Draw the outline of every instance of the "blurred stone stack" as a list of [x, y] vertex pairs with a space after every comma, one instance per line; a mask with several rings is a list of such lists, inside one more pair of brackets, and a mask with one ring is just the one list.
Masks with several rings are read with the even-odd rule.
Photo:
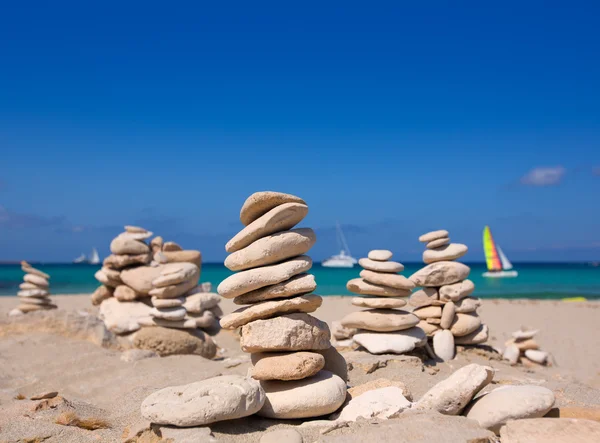
[[329, 329], [326, 323], [308, 314], [319, 308], [322, 302], [321, 296], [310, 294], [316, 287], [314, 276], [307, 273], [312, 266], [312, 260], [305, 255], [317, 240], [311, 228], [291, 229], [308, 214], [308, 207], [302, 199], [292, 195], [275, 192], [257, 192], [248, 198], [241, 209], [240, 220], [246, 226], [227, 243], [226, 249], [230, 254], [224, 264], [237, 273], [222, 281], [217, 292], [224, 298], [234, 299], [234, 303], [248, 306], [237, 310], [221, 319], [221, 327], [228, 329], [240, 328], [242, 351], [250, 353], [252, 363], [251, 376], [260, 382], [266, 394], [266, 402], [258, 414], [266, 417], [291, 419], [321, 416], [335, 411], [343, 403], [346, 396], [346, 381], [329, 371], [332, 362], [327, 360], [333, 356], [341, 360], [345, 371], [345, 360], [331, 346]]
[[13, 315], [18, 315], [21, 313], [43, 310], [55, 309], [57, 306], [51, 303], [49, 289], [49, 275], [33, 267], [26, 262], [22, 260], [21, 265], [22, 270], [26, 273], [24, 277], [24, 282], [20, 284], [17, 295], [20, 299], [20, 305], [9, 314]]
[[542, 351], [534, 338], [539, 331], [522, 328], [512, 334], [512, 338], [505, 343], [506, 348], [503, 354], [504, 359], [513, 364], [521, 363], [527, 366], [548, 365], [550, 357], [548, 352]]
[[416, 284], [398, 273], [404, 271], [404, 266], [398, 262], [390, 261], [393, 252], [385, 250], [373, 250], [368, 253], [368, 258], [361, 258], [358, 263], [364, 268], [360, 273], [360, 278], [350, 280], [347, 284], [348, 291], [364, 296], [351, 299], [353, 305], [369, 309], [352, 313], [343, 318], [341, 322], [342, 329], [336, 327], [336, 338], [349, 335], [347, 331], [356, 330], [352, 338], [357, 343], [373, 354], [393, 353], [402, 354], [411, 351], [416, 347], [425, 346], [427, 338], [424, 332], [416, 326], [419, 322], [419, 318], [411, 313], [400, 309], [407, 304], [406, 299], [414, 288]]
[[488, 327], [482, 324], [476, 311], [481, 304], [480, 299], [470, 297], [475, 288], [473, 282], [467, 279], [471, 269], [464, 264], [454, 261], [465, 255], [468, 249], [466, 245], [457, 243], [450, 243], [449, 233], [445, 230], [439, 230], [422, 235], [418, 241], [425, 243], [427, 248], [423, 255], [423, 261], [428, 265], [412, 275], [409, 279], [422, 288], [411, 295], [409, 303], [414, 307], [413, 313], [421, 319], [419, 326], [429, 336], [433, 336], [433, 349], [436, 355], [443, 360], [450, 360], [455, 357], [455, 344], [468, 345], [484, 343], [488, 337]]

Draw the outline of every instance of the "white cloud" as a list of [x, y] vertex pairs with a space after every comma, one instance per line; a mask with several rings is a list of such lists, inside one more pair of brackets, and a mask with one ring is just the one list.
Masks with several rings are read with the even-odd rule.
[[562, 180], [566, 172], [565, 168], [561, 166], [555, 167], [538, 167], [533, 169], [521, 178], [520, 182], [522, 185], [533, 186], [550, 186], [559, 184]]

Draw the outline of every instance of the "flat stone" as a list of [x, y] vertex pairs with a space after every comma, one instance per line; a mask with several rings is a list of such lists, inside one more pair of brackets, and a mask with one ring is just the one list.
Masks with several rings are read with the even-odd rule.
[[183, 249], [180, 245], [175, 242], [171, 241], [170, 241], [163, 243], [162, 251], [170, 252], [175, 251], [182, 251]]
[[454, 302], [447, 302], [443, 307], [442, 311], [440, 327], [443, 329], [449, 329], [451, 326], [454, 320], [456, 312], [456, 308]]
[[368, 258], [372, 260], [379, 261], [386, 261], [391, 259], [393, 255], [392, 251], [386, 250], [371, 250], [368, 254]]
[[466, 335], [454, 338], [455, 345], [472, 345], [479, 344], [487, 342], [489, 334], [489, 329], [487, 325], [483, 324], [472, 332]]
[[409, 279], [414, 282], [417, 286], [438, 287], [458, 282], [466, 279], [470, 272], [470, 268], [462, 263], [447, 261], [442, 261], [440, 262], [432, 263], [411, 275]]
[[111, 253], [118, 255], [136, 255], [150, 253], [150, 248], [147, 244], [142, 241], [136, 240], [133, 235], [127, 233], [123, 233], [114, 238], [111, 243], [110, 246]]
[[186, 315], [186, 311], [183, 307], [157, 308], [155, 307], [151, 309], [150, 314], [151, 317], [158, 318], [166, 320], [175, 321], [184, 319]]
[[308, 271], [312, 266], [312, 260], [307, 256], [300, 256], [281, 263], [247, 270], [240, 272], [228, 277], [219, 284], [217, 291], [223, 298], [233, 298], [257, 289], [283, 282], [298, 274]]
[[529, 349], [528, 349], [524, 351], [525, 357], [534, 362], [540, 364], [546, 364], [549, 357], [548, 353], [544, 351]]
[[468, 248], [466, 245], [458, 243], [453, 243], [434, 249], [428, 249], [423, 252], [423, 261], [428, 264], [441, 261], [450, 261], [455, 260], [463, 256], [468, 252]]
[[52, 304], [33, 304], [28, 303], [24, 304], [21, 304], [16, 308], [23, 313], [46, 310], [56, 309], [57, 307], [56, 305]]
[[28, 297], [39, 298], [43, 298], [49, 296], [49, 291], [45, 289], [25, 289], [27, 290], [22, 290], [17, 292], [17, 296], [26, 298]]
[[218, 294], [209, 292], [193, 292], [194, 288], [193, 290], [185, 294], [185, 299], [184, 306], [188, 312], [193, 313], [200, 313], [208, 309], [218, 306], [221, 300], [220, 296]]
[[416, 409], [427, 409], [434, 410], [445, 415], [459, 415], [477, 393], [492, 381], [494, 374], [494, 369], [490, 367], [475, 364], [471, 364], [461, 368], [456, 371], [446, 379], [438, 383], [429, 390], [423, 396], [416, 404]]
[[338, 352], [335, 347], [332, 346], [328, 348], [323, 350], [315, 350], [314, 352], [321, 354], [325, 359], [325, 365], [323, 369], [332, 373], [336, 375], [345, 381], [348, 381], [348, 366], [344, 356]]
[[148, 295], [153, 288], [152, 281], [158, 277], [159, 277], [164, 265], [157, 266], [139, 266], [122, 270], [120, 276], [122, 283], [133, 289], [140, 294], [144, 295]]
[[187, 262], [182, 262], [178, 263], [169, 263], [160, 267], [160, 275], [153, 280], [152, 284], [154, 288], [166, 287], [171, 285], [175, 285], [192, 281], [194, 282], [194, 287], [196, 286], [200, 275], [200, 269], [194, 264]]
[[419, 318], [413, 314], [409, 312], [401, 310], [388, 310], [372, 309], [349, 314], [342, 319], [341, 324], [346, 327], [361, 329], [365, 329], [369, 331], [390, 332], [403, 330], [411, 328], [419, 323]]
[[227, 252], [234, 252], [242, 249], [259, 239], [275, 233], [288, 230], [292, 228], [302, 220], [308, 214], [308, 206], [300, 203], [285, 203], [275, 207], [248, 225], [237, 234], [227, 243], [225, 248]]
[[348, 397], [355, 398], [363, 394], [372, 390], [387, 387], [395, 387], [400, 389], [403, 391], [402, 394], [407, 400], [412, 401], [412, 395], [410, 391], [403, 382], [384, 378], [380, 378], [378, 379], [372, 380], [365, 383], [348, 389]]
[[265, 434], [261, 437], [259, 443], [303, 443], [302, 435], [293, 429], [279, 429], [272, 431]]
[[456, 314], [452, 323], [450, 330], [455, 337], [461, 337], [469, 334], [478, 329], [481, 324], [481, 320], [476, 313], [468, 313], [466, 314]]
[[433, 335], [436, 331], [440, 330], [439, 326], [434, 324], [429, 323], [425, 320], [422, 320], [416, 325], [425, 332], [427, 336], [433, 336]]
[[517, 340], [524, 340], [532, 338], [540, 331], [538, 329], [532, 330], [525, 330], [521, 329], [512, 333], [512, 337]]
[[217, 348], [212, 338], [200, 330], [191, 330], [177, 329], [156, 326], [152, 327], [144, 327], [133, 335], [133, 343], [136, 348], [154, 351], [161, 356], [184, 354], [195, 354], [210, 359], [216, 355]]
[[114, 288], [110, 288], [103, 285], [100, 285], [94, 292], [91, 297], [92, 305], [96, 306], [101, 304], [105, 300], [113, 296]]
[[288, 231], [280, 232], [259, 239], [248, 246], [229, 255], [226, 259], [224, 263], [227, 268], [233, 271], [240, 271], [281, 262], [286, 259], [304, 254], [313, 246], [316, 241], [316, 236], [313, 230], [309, 228], [299, 228]]
[[369, 391], [357, 397], [351, 399], [345, 407], [338, 413], [333, 416], [334, 419], [339, 421], [354, 422], [360, 417], [367, 419], [373, 418], [386, 419], [392, 418], [396, 416], [404, 410], [409, 408], [411, 404], [403, 395], [403, 390], [397, 387], [390, 386]]
[[195, 264], [199, 269], [201, 268], [202, 258], [201, 252], [196, 250], [184, 250], [180, 251], [162, 251], [161, 253], [164, 257], [166, 259], [166, 263], [176, 263], [185, 262]]
[[142, 416], [154, 423], [178, 426], [182, 427], [201, 426], [221, 421], [240, 418], [252, 415], [260, 410], [265, 402], [265, 394], [259, 383], [252, 379], [236, 375], [227, 375], [208, 379], [186, 385], [165, 388], [153, 393], [142, 402], [141, 409]]
[[333, 337], [337, 340], [342, 340], [351, 338], [358, 330], [355, 328], [347, 328], [342, 326], [341, 322], [337, 321], [333, 321], [331, 324], [331, 332]]
[[277, 206], [287, 203], [298, 203], [306, 205], [306, 202], [302, 199], [294, 195], [271, 191], [260, 191], [249, 196], [244, 203], [240, 212], [240, 220], [246, 227], [248, 225]]
[[456, 313], [464, 313], [475, 312], [481, 305], [481, 299], [472, 297], [468, 297], [461, 300], [454, 302], [456, 310]]
[[49, 305], [52, 303], [51, 302], [50, 298], [46, 297], [40, 297], [42, 298], [34, 297], [30, 297], [32, 296], [26, 297], [21, 296], [17, 295], [22, 298], [20, 299], [20, 303], [25, 304], [45, 305]]
[[185, 318], [181, 320], [168, 320], [160, 318], [156, 318], [148, 316], [148, 317], [143, 318], [138, 321], [139, 325], [143, 327], [161, 327], [177, 329], [181, 329], [196, 330], [198, 327], [196, 323], [196, 319], [190, 318]]
[[152, 301], [153, 306], [156, 308], [169, 308], [183, 306], [183, 304], [185, 300], [185, 298], [181, 297], [182, 298], [166, 299], [160, 299], [156, 297], [152, 297], [151, 301]]
[[333, 413], [344, 403], [346, 396], [346, 382], [339, 377], [328, 371], [322, 370], [314, 376], [300, 380], [292, 381], [260, 381], [266, 395], [266, 400], [258, 415], [269, 418], [286, 419], [317, 417]]
[[386, 297], [378, 298], [360, 298], [356, 297], [351, 300], [352, 305], [361, 307], [374, 308], [384, 309], [389, 308], [387, 309], [401, 308], [407, 304], [406, 300], [397, 298]]
[[425, 321], [431, 324], [437, 325], [441, 325], [441, 318], [427, 317], [429, 318], [425, 318]]
[[197, 279], [192, 279], [178, 284], [161, 287], [156, 287], [149, 291], [149, 295], [154, 296], [158, 298], [177, 298], [183, 295], [192, 289], [197, 286]]
[[371, 283], [361, 278], [356, 278], [348, 281], [346, 286], [349, 291], [357, 294], [390, 297], [406, 297], [410, 295], [410, 289], [399, 289]]
[[241, 308], [224, 317], [220, 321], [221, 326], [225, 329], [234, 329], [255, 320], [270, 318], [276, 315], [297, 312], [303, 312], [308, 313], [313, 312], [321, 306], [322, 302], [322, 297], [312, 294], [280, 300], [260, 302], [247, 307]]
[[103, 269], [97, 271], [94, 275], [95, 279], [104, 285], [115, 288], [122, 284], [122, 280], [119, 278], [114, 279], [110, 277], [106, 271], [110, 271], [118, 273], [119, 272], [106, 267], [101, 268]]
[[442, 314], [442, 306], [426, 306], [413, 310], [413, 314], [419, 318], [424, 320], [430, 318], [441, 318]]
[[47, 288], [49, 287], [49, 283], [47, 279], [39, 275], [35, 274], [25, 274], [25, 275], [23, 279], [25, 282], [30, 283], [38, 287], [39, 288]]
[[216, 327], [220, 327], [219, 323], [214, 313], [210, 310], [206, 310], [200, 314], [189, 314], [188, 312], [188, 317], [194, 319], [197, 327], [205, 329], [210, 329]]
[[426, 246], [429, 249], [435, 249], [446, 245], [450, 243], [450, 238], [448, 237], [444, 237], [432, 241], [427, 243]]
[[304, 313], [296, 313], [279, 316], [271, 319], [261, 320], [256, 320], [247, 324], [242, 327], [240, 344], [243, 351], [251, 353], [260, 352], [291, 351], [326, 349], [330, 347], [330, 332], [326, 323]]
[[360, 258], [359, 261], [359, 265], [365, 269], [370, 270], [375, 272], [394, 273], [398, 273], [403, 271], [405, 266], [400, 263], [391, 261], [378, 261], [367, 258]]
[[314, 276], [311, 274], [302, 273], [294, 276], [289, 279], [279, 283], [251, 291], [234, 298], [234, 303], [239, 305], [248, 304], [279, 298], [288, 298], [297, 295], [313, 292], [317, 287]]
[[500, 436], [503, 443], [597, 443], [600, 437], [600, 423], [589, 420], [577, 419], [559, 419], [535, 418], [512, 421], [508, 421], [500, 430]]
[[123, 334], [133, 332], [140, 328], [139, 320], [149, 315], [151, 308], [144, 303], [135, 301], [123, 303], [112, 297], [103, 301], [100, 306], [99, 317], [104, 323], [107, 329], [117, 334]]
[[517, 363], [519, 359], [520, 355], [520, 352], [518, 348], [513, 344], [507, 346], [503, 353], [503, 358], [513, 365]]
[[164, 239], [160, 236], [156, 236], [158, 237], [153, 238], [150, 243], [151, 250], [153, 255], [159, 252], [161, 252], [164, 245]]
[[520, 351], [531, 350], [535, 350], [539, 349], [539, 345], [534, 339], [516, 340], [512, 339], [506, 342], [507, 345], [512, 344], [514, 344]]
[[426, 287], [416, 291], [412, 293], [409, 300], [409, 304], [414, 307], [417, 308], [434, 305], [442, 305], [443, 303], [439, 300], [439, 296], [437, 288]]
[[427, 338], [423, 330], [416, 327], [400, 331], [384, 333], [377, 333], [359, 332], [353, 336], [353, 340], [373, 354], [384, 354], [388, 353], [399, 354], [403, 354], [409, 352], [422, 345], [426, 342]]
[[436, 355], [443, 361], [449, 361], [453, 359], [455, 355], [455, 344], [454, 337], [451, 332], [447, 329], [441, 329], [443, 330], [436, 331], [433, 336], [433, 350]]
[[26, 273], [31, 274], [37, 275], [47, 280], [51, 279], [50, 278], [50, 275], [35, 268], [28, 263], [24, 261], [21, 262], [21, 267], [22, 271]]
[[475, 288], [474, 284], [471, 280], [467, 279], [452, 284], [441, 286], [439, 289], [439, 296], [441, 301], [452, 301], [457, 302], [471, 295]]
[[143, 295], [138, 293], [133, 289], [128, 286], [124, 285], [119, 285], [114, 289], [113, 296], [118, 300], [122, 302], [132, 301], [138, 299], [143, 298]]
[[415, 287], [414, 283], [402, 275], [397, 274], [383, 273], [371, 271], [365, 269], [360, 272], [360, 277], [366, 281], [373, 284], [394, 288], [398, 289], [411, 290]]
[[149, 264], [152, 258], [152, 253], [144, 253], [146, 254], [130, 255], [125, 254], [123, 255], [118, 255], [112, 254], [105, 258], [102, 265], [114, 269], [121, 269], [129, 266], [136, 265], [142, 265]]
[[428, 243], [438, 239], [449, 237], [449, 232], [446, 230], [438, 230], [436, 231], [432, 231], [427, 233], [420, 236], [418, 240], [423, 243]]
[[517, 420], [543, 417], [553, 406], [555, 399], [553, 392], [545, 387], [525, 385], [526, 386], [506, 386], [496, 389], [474, 401], [464, 413], [467, 418], [477, 421], [481, 426], [498, 434], [501, 427], [511, 420]]
[[261, 353], [251, 353], [251, 359], [253, 366], [250, 373], [251, 377], [257, 380], [297, 380], [309, 377], [314, 375], [324, 368], [325, 364], [325, 358], [320, 354], [312, 352]]
[[39, 287], [31, 283], [25, 282], [24, 282], [19, 285], [19, 289], [25, 290], [30, 289], [40, 289]]
[[137, 226], [129, 225], [125, 225], [124, 228], [125, 232], [135, 234], [135, 233], [142, 234], [150, 233], [150, 237], [153, 234], [145, 229], [145, 228]]

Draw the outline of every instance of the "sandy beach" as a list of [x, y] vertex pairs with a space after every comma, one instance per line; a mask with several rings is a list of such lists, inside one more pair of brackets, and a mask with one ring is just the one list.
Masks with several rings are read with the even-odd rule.
[[[8, 318], [7, 313], [18, 303], [14, 297], [0, 297], [0, 441], [120, 441], [141, 420], [140, 405], [145, 397], [160, 388], [189, 383], [224, 374], [245, 374], [249, 366], [248, 357], [241, 352], [238, 339], [233, 332], [221, 331], [215, 338], [221, 350], [213, 361], [197, 356], [174, 356], [127, 362], [121, 360], [122, 344], [109, 340], [101, 347], [95, 314], [98, 310], [90, 305], [89, 295], [52, 296], [60, 309], [45, 313], [32, 313], [20, 318]], [[490, 339], [487, 345], [468, 349], [460, 347], [457, 359], [447, 363], [436, 363], [419, 354], [400, 356], [371, 356], [373, 361], [367, 362], [350, 349], [341, 349], [349, 365], [349, 385], [354, 386], [381, 378], [404, 382], [416, 400], [431, 387], [457, 369], [469, 363], [490, 364], [496, 371], [492, 385], [529, 383], [542, 385], [552, 389], [556, 396], [556, 406], [600, 406], [600, 325], [597, 321], [600, 310], [600, 303], [493, 299], [484, 301], [480, 314], [490, 328]], [[304, 437], [305, 441], [318, 441], [324, 437], [319, 426], [300, 425], [300, 421], [280, 421], [252, 417], [210, 425], [213, 435], [219, 441], [257, 441], [267, 431], [292, 424]], [[540, 329], [538, 340], [542, 348], [553, 355], [552, 367], [526, 368], [522, 366], [510, 367], [492, 348], [501, 348], [512, 332], [522, 326]], [[109, 428], [92, 431], [56, 424], [56, 417], [65, 410], [75, 410], [80, 416], [101, 418], [109, 424]], [[329, 323], [359, 308], [350, 305], [351, 297], [326, 297], [318, 316]], [[27, 399], [44, 391], [58, 391], [65, 402], [53, 408], [35, 410], [39, 402]], [[348, 427], [329, 431], [327, 437], [368, 432], [365, 423], [357, 422]], [[231, 312], [236, 306], [228, 300], [221, 303], [224, 313]]]

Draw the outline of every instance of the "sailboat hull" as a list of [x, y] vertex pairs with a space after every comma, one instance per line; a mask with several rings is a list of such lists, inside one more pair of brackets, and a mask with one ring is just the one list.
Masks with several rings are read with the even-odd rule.
[[484, 277], [495, 278], [504, 278], [517, 277], [519, 273], [515, 270], [511, 270], [509, 271], [500, 271], [486, 272], [482, 274]]

